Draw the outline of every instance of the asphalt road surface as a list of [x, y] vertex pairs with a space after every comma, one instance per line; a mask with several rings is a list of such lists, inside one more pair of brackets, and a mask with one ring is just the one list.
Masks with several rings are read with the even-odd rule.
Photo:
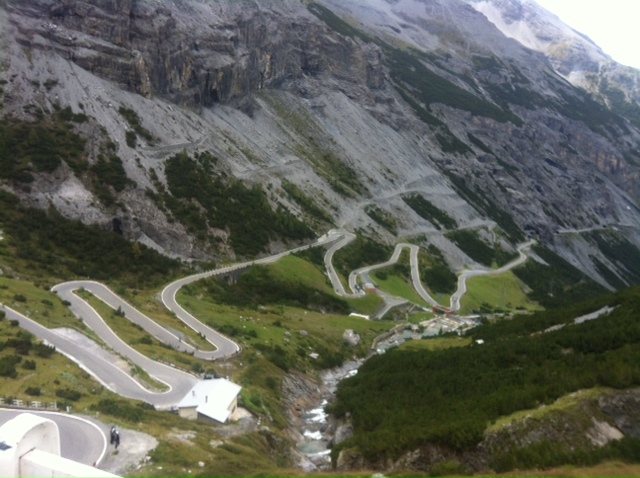
[[109, 429], [105, 424], [80, 417], [60, 413], [28, 410], [21, 410], [0, 408], [0, 426], [20, 414], [28, 412], [52, 420], [57, 424], [60, 434], [61, 456], [89, 466], [99, 465], [106, 453], [108, 442], [107, 436]]

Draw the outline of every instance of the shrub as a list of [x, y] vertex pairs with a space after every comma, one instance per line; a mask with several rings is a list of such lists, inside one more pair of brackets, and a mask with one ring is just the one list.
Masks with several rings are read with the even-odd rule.
[[33, 349], [37, 356], [44, 358], [49, 358], [55, 351], [55, 346], [51, 345], [47, 345], [43, 343], [38, 343], [33, 346]]
[[27, 389], [25, 391], [26, 394], [30, 396], [40, 396], [41, 394], [41, 389], [38, 387], [27, 387]]
[[[101, 155], [98, 160], [90, 169], [96, 176], [98, 182], [112, 186], [117, 192], [121, 192], [127, 185], [132, 183], [125, 172], [122, 161], [117, 155], [112, 155], [106, 158]], [[134, 145], [130, 147], [135, 147], [135, 139], [134, 141]], [[127, 138], [127, 144], [129, 144], [129, 140]]]
[[28, 355], [32, 347], [32, 335], [24, 331], [20, 331], [16, 336], [7, 339], [4, 344], [7, 347], [13, 347], [18, 354], [23, 355]]
[[429, 476], [433, 477], [444, 476], [462, 476], [468, 474], [467, 470], [465, 468], [461, 463], [456, 460], [448, 460], [446, 461], [438, 462], [432, 465], [430, 471]]
[[123, 400], [109, 399], [104, 399], [91, 406], [91, 410], [92, 410], [118, 417], [131, 422], [140, 422], [144, 416], [144, 410], [140, 407], [133, 406]]
[[66, 389], [59, 389], [54, 392], [57, 397], [73, 401], [78, 401], [82, 396], [81, 392], [68, 388], [64, 388]]
[[129, 147], [134, 148], [136, 148], [137, 144], [137, 136], [135, 132], [130, 130], [126, 131], [125, 135], [126, 143]]
[[17, 374], [15, 367], [17, 364], [21, 362], [22, 358], [16, 355], [9, 355], [11, 356], [0, 357], [0, 376], [14, 378], [16, 378]]
[[28, 370], [35, 370], [36, 368], [36, 362], [32, 360], [25, 360], [22, 364], [22, 368]]

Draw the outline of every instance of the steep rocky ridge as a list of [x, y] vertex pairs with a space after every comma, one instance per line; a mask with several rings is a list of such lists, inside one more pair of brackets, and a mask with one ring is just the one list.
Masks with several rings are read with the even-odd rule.
[[[314, 223], [317, 234], [334, 225], [363, 230], [391, 243], [397, 236], [425, 236], [443, 250], [456, 270], [472, 263], [443, 233], [408, 207], [401, 196], [417, 192], [453, 217], [461, 227], [493, 229], [508, 213], [519, 228], [538, 238], [602, 283], [606, 282], [591, 257], [617, 272], [620, 267], [593, 244], [554, 234], [560, 229], [615, 228], [634, 245], [640, 245], [638, 199], [638, 132], [630, 122], [592, 105], [587, 98], [555, 74], [545, 57], [504, 36], [487, 18], [463, 1], [322, 2], [371, 38], [339, 30], [322, 19], [320, 7], [292, 1], [235, 2], [179, 1], [39, 1], [31, 2], [7, 1], [3, 34], [8, 53], [4, 65], [4, 112], [16, 118], [32, 119], [31, 103], [50, 113], [59, 104], [91, 118], [76, 128], [95, 140], [86, 146], [89, 163], [95, 163], [101, 144], [113, 139], [127, 175], [136, 183], [114, 193], [118, 200], [110, 207], [100, 202], [86, 177], [62, 166], [52, 174], [38, 174], [30, 189], [6, 180], [3, 185], [38, 207], [54, 206], [65, 215], [112, 228], [115, 218], [124, 234], [168, 253], [191, 259], [232, 257], [228, 230], [211, 228], [207, 234], [219, 238], [212, 243], [198, 238], [150, 196], [165, 184], [164, 162], [173, 153], [210, 151], [218, 160], [219, 171], [250, 184], [263, 184], [273, 207], [281, 206], [301, 218], [311, 220], [301, 204], [284, 191], [285, 179], [295, 184], [332, 219]], [[409, 45], [421, 53], [419, 63], [440, 87], [437, 98], [424, 99], [397, 47]], [[135, 148], [126, 143], [132, 128], [118, 111], [122, 107], [135, 111], [153, 139], [141, 139]], [[366, 206], [377, 206], [396, 220], [395, 230], [388, 230], [365, 213]], [[431, 123], [419, 119], [422, 110], [434, 119]]]
[[527, 47], [543, 53], [549, 59], [555, 70], [574, 84], [594, 93], [595, 97], [615, 108], [618, 102], [631, 106], [640, 100], [640, 73], [637, 69], [616, 63], [587, 37], [564, 24], [558, 17], [542, 8], [533, 0], [468, 0], [469, 4], [482, 13], [499, 29], [507, 36], [515, 39]]

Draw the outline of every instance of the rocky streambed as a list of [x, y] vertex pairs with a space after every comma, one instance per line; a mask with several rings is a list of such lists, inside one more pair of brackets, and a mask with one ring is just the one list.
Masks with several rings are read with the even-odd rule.
[[299, 374], [291, 374], [286, 377], [284, 384], [285, 392], [289, 398], [290, 406], [290, 419], [292, 424], [291, 437], [296, 441], [300, 467], [307, 471], [326, 469], [331, 466], [330, 452], [333, 445], [339, 443], [351, 436], [351, 425], [333, 419], [325, 413], [324, 407], [333, 400], [338, 384], [342, 379], [356, 374], [358, 369], [364, 360], [345, 362], [342, 366], [322, 371], [319, 381], [315, 381]]

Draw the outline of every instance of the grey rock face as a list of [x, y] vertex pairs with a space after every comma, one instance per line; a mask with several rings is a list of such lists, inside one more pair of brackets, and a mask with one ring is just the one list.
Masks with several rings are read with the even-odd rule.
[[210, 107], [215, 104], [243, 97], [253, 92], [305, 74], [331, 73], [337, 77], [354, 81], [362, 78], [369, 88], [382, 88], [384, 83], [379, 51], [373, 46], [362, 48], [352, 41], [340, 41], [311, 15], [293, 1], [252, 3], [246, 2], [142, 2], [131, 1], [78, 1], [25, 3], [13, 2], [9, 7], [15, 12], [35, 17], [41, 21], [34, 33], [32, 24], [20, 31], [24, 43], [36, 32], [51, 41], [48, 46], [59, 54], [98, 76], [149, 98], [160, 95], [180, 104]]
[[[136, 183], [117, 195], [122, 208], [107, 208], [94, 198], [86, 181], [68, 171], [37, 179], [30, 193], [7, 185], [32, 204], [47, 208], [50, 203], [66, 215], [111, 228], [115, 217], [124, 235], [172, 254], [191, 259], [233, 257], [225, 228], [206, 231], [220, 240], [214, 248], [200, 242], [145, 194], [165, 184], [164, 161], [175, 153], [207, 151], [220, 159], [219, 170], [248, 184], [261, 184], [275, 192], [268, 197], [273, 208], [282, 207], [307, 220], [305, 209], [283, 190], [284, 180], [295, 183], [337, 226], [365, 230], [380, 240], [394, 243], [398, 237], [418, 237], [438, 246], [456, 270], [473, 262], [432, 224], [405, 204], [403, 197], [417, 192], [455, 219], [460, 227], [482, 229], [484, 237], [491, 238], [499, 208], [518, 226], [603, 283], [591, 256], [615, 270], [617, 266], [593, 245], [556, 232], [594, 228], [623, 228], [629, 242], [640, 245], [639, 173], [637, 150], [640, 134], [633, 124], [618, 117], [603, 122], [608, 110], [589, 110], [593, 105], [555, 73], [546, 57], [505, 36], [470, 0], [322, 1], [355, 28], [378, 40], [368, 43], [355, 35], [339, 34], [296, 1], [91, 1], [6, 1], [8, 62], [5, 109], [18, 117], [28, 116], [23, 107], [30, 102], [51, 111], [55, 103], [86, 113], [116, 144], [126, 172]], [[393, 48], [413, 48], [432, 77], [436, 94], [428, 102], [405, 80], [410, 70], [390, 72]], [[117, 110], [123, 106], [134, 110], [155, 139], [132, 148], [125, 143], [129, 127]], [[509, 24], [535, 21], [526, 3], [505, 2], [503, 6]], [[499, 120], [467, 105], [477, 102], [512, 115], [510, 120]], [[366, 211], [374, 205], [396, 221], [392, 228], [375, 221]], [[432, 123], [421, 121], [407, 97], [438, 120]], [[346, 177], [357, 183], [353, 191], [337, 191], [335, 182]], [[50, 92], [33, 86], [52, 80], [58, 81]], [[461, 91], [468, 96], [466, 102], [451, 102]], [[96, 161], [96, 146], [88, 152], [90, 162]], [[322, 234], [329, 225], [323, 224], [315, 231]], [[274, 240], [273, 249], [286, 247]]]

